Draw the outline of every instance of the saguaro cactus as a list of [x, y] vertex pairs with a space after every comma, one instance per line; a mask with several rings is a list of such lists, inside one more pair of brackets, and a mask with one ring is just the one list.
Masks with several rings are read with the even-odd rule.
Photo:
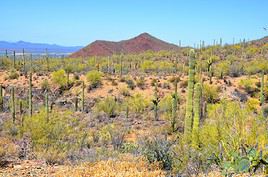
[[260, 101], [261, 107], [264, 103], [264, 71], [262, 71], [261, 78], [261, 90], [260, 97]]
[[129, 106], [127, 101], [126, 106], [126, 119], [130, 118], [129, 117]]
[[175, 89], [173, 94], [172, 95], [172, 115], [171, 124], [172, 132], [175, 132], [175, 127], [176, 123], [177, 111], [178, 99], [177, 88], [177, 84], [178, 82], [177, 77], [174, 82], [174, 87]]
[[23, 48], [22, 54], [23, 52], [22, 58], [23, 56], [23, 70], [25, 74], [26, 72], [26, 65], [25, 52]]
[[33, 109], [32, 108], [32, 72], [30, 72], [29, 79], [29, 96], [28, 100], [29, 108], [29, 116], [32, 116]]
[[74, 102], [75, 106], [74, 104], [75, 107], [75, 112], [79, 111], [78, 110], [78, 98], [79, 97], [75, 96], [75, 101], [74, 99], [75, 103]]
[[3, 92], [3, 88], [1, 84], [0, 86], [0, 111], [2, 112], [4, 109], [4, 105]]
[[45, 100], [46, 104], [45, 104], [46, 118], [47, 122], [49, 122], [49, 97], [48, 90], [46, 91]]
[[154, 92], [155, 96], [153, 97], [156, 97], [152, 100], [154, 107], [154, 116], [155, 120], [158, 120], [158, 107], [160, 100], [159, 96], [158, 95], [158, 91], [157, 87], [158, 83], [156, 81], [155, 86], [155, 94]]
[[85, 102], [85, 84], [83, 80], [82, 85], [82, 100], [81, 98], [82, 102], [82, 112], [84, 112]]
[[193, 122], [192, 139], [192, 143], [194, 147], [197, 147], [198, 145], [198, 136], [199, 126], [201, 111], [201, 94], [202, 90], [201, 85], [200, 83], [196, 83], [195, 85], [194, 92], [194, 115]]
[[47, 71], [48, 73], [50, 69], [49, 65], [49, 61], [48, 50], [46, 48], [46, 63], [47, 67]]
[[16, 68], [16, 64], [15, 59], [16, 61], [16, 54], [14, 50], [13, 53], [13, 68], [15, 69]]
[[191, 135], [192, 126], [193, 112], [193, 102], [194, 84], [195, 66], [195, 51], [192, 49], [189, 54], [189, 61], [188, 86], [187, 92], [186, 109], [185, 121], [184, 132], [185, 136], [188, 137]]
[[121, 54], [120, 56], [120, 77], [122, 77], [123, 69], [123, 64], [122, 60], [123, 56]]
[[207, 67], [208, 65], [207, 69], [209, 77], [210, 83], [211, 85], [212, 83], [212, 78], [213, 74], [212, 69], [213, 59], [211, 58], [210, 57], [207, 61]]
[[12, 115], [13, 123], [15, 123], [16, 115], [15, 100], [15, 89], [16, 88], [12, 87], [11, 92], [11, 107]]

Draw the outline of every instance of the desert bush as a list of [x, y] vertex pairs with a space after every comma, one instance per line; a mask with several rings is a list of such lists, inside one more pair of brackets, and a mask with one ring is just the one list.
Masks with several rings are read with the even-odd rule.
[[136, 86], [134, 82], [131, 78], [127, 78], [125, 81], [129, 89], [134, 90]]
[[135, 94], [134, 96], [128, 98], [127, 100], [130, 112], [137, 113], [143, 113], [145, 110], [149, 105], [149, 104], [148, 100], [143, 97], [143, 96], [139, 94]]
[[0, 137], [0, 167], [1, 167], [5, 165], [6, 165], [6, 161], [8, 161], [16, 159], [18, 156], [18, 148], [13, 141], [9, 138], [4, 137]]
[[217, 103], [215, 102], [219, 101], [219, 88], [216, 86], [210, 85], [208, 84], [204, 84], [203, 87], [203, 96], [208, 103]]
[[249, 147], [255, 147], [256, 144], [258, 144], [258, 150], [263, 149], [263, 156], [268, 153], [266, 146], [268, 142], [268, 135], [261, 132], [267, 128], [267, 125], [263, 124], [264, 119], [252, 114], [251, 110], [242, 109], [239, 102], [235, 102], [223, 100], [220, 103], [208, 106], [208, 117], [205, 121], [203, 126], [200, 130], [200, 148], [201, 146], [200, 153], [210, 154], [215, 164], [220, 165], [227, 161], [233, 161], [233, 153], [246, 146]]
[[126, 87], [120, 87], [119, 89], [119, 93], [124, 96], [126, 96], [124, 97], [130, 96], [130, 92], [128, 88]]
[[143, 88], [144, 90], [146, 85], [144, 77], [140, 77], [136, 82], [137, 87], [138, 87], [143, 90]]
[[67, 82], [67, 79], [65, 71], [62, 69], [57, 71], [52, 72], [51, 77], [52, 82], [57, 85], [57, 86], [62, 87], [66, 86]]
[[138, 151], [138, 146], [139, 148], [138, 144], [130, 142], [125, 142], [125, 144], [124, 142], [120, 148], [120, 152], [125, 153], [129, 153], [136, 154]]
[[249, 78], [245, 79], [241, 79], [239, 83], [239, 87], [244, 88], [247, 93], [253, 95], [255, 91], [256, 93], [257, 89], [256, 91], [256, 86], [257, 85], [253, 84], [257, 82], [253, 79]]
[[143, 63], [141, 65], [141, 70], [147, 73], [150, 72], [154, 71], [156, 68], [156, 66], [153, 61], [149, 60], [147, 60], [143, 61]]
[[260, 106], [260, 101], [258, 99], [254, 98], [249, 98], [246, 103], [246, 108], [253, 112], [257, 112], [259, 110]]
[[41, 88], [44, 92], [44, 90], [49, 90], [50, 88], [50, 87], [49, 83], [47, 79], [46, 79], [42, 81], [41, 84]]
[[115, 99], [116, 98], [112, 97], [109, 96], [107, 97], [103, 100], [99, 101], [94, 107], [94, 111], [97, 113], [102, 112], [102, 111], [108, 115], [110, 117], [115, 117], [118, 113], [118, 104]]
[[162, 168], [166, 170], [171, 170], [173, 164], [173, 159], [174, 155], [171, 150], [173, 143], [172, 143], [162, 138], [158, 138], [154, 137], [151, 139], [146, 139], [142, 147], [142, 153], [148, 160], [151, 163], [159, 162]]
[[79, 119], [72, 117], [71, 112], [54, 112], [50, 113], [49, 117], [49, 121], [47, 121], [46, 116], [47, 116], [45, 111], [41, 110], [39, 114], [35, 114], [31, 117], [26, 117], [24, 122], [24, 126], [20, 128], [20, 133], [21, 135], [25, 134], [30, 135], [33, 144], [33, 148], [36, 153], [42, 158], [46, 159], [48, 163], [63, 163], [63, 159], [67, 159], [67, 153], [74, 150], [79, 148], [83, 133], [82, 128], [84, 127], [80, 124]]
[[243, 67], [241, 63], [239, 62], [235, 62], [231, 64], [230, 63], [229, 70], [229, 75], [232, 77], [237, 77], [241, 75], [242, 73], [243, 75]]
[[91, 83], [90, 84], [91, 88], [98, 88], [96, 87], [100, 86], [101, 82], [101, 78], [103, 74], [101, 72], [94, 70], [93, 71], [89, 71], [86, 75], [87, 81]]
[[19, 75], [15, 69], [14, 69], [10, 70], [10, 71], [8, 75], [8, 79], [14, 80], [12, 79], [18, 79], [19, 77]]

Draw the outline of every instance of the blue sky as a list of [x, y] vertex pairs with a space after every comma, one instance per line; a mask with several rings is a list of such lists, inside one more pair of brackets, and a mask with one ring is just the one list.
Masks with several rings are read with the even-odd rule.
[[268, 14], [267, 10], [268, 4], [268, 0], [226, 0], [222, 1], [214, 0], [97, 0], [93, 1], [89, 0], [0, 0], [1, 23], [0, 28], [0, 40], [13, 41], [23, 40], [25, 41], [47, 43], [54, 43], [62, 45], [85, 45], [98, 39], [112, 40], [116, 41], [133, 37], [143, 32], [147, 32], [161, 39], [178, 44], [180, 39], [183, 45], [193, 45], [204, 39], [207, 43], [213, 43], [214, 39], [223, 38], [223, 42], [232, 42], [234, 37], [237, 41], [242, 38], [255, 39], [268, 35], [268, 31], [264, 31], [263, 27], [268, 25]]

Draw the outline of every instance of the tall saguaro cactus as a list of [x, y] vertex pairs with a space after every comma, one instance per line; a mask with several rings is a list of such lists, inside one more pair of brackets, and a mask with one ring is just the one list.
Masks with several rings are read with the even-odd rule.
[[82, 112], [84, 112], [85, 104], [85, 84], [83, 80], [82, 85]]
[[16, 60], [15, 62], [16, 58], [16, 53], [17, 52], [13, 51], [13, 67], [15, 70], [16, 66]]
[[212, 78], [213, 74], [212, 69], [213, 59], [210, 57], [207, 61], [207, 67], [208, 65], [207, 69], [209, 77], [210, 83], [211, 85], [212, 83]]
[[26, 72], [26, 64], [25, 53], [24, 48], [22, 52], [23, 54], [22, 53], [23, 61], [23, 70], [25, 74]]
[[4, 105], [3, 92], [3, 88], [1, 84], [0, 86], [0, 111], [1, 113], [4, 109]]
[[158, 115], [158, 110], [160, 99], [158, 95], [158, 84], [156, 80], [155, 84], [154, 97], [155, 98], [151, 101], [153, 102], [154, 110], [154, 116], [155, 120], [158, 120], [159, 116]]
[[48, 89], [46, 92], [45, 99], [45, 103], [47, 104], [45, 104], [46, 118], [47, 122], [49, 122], [49, 100]]
[[120, 56], [120, 77], [122, 77], [123, 69], [123, 64], [122, 60], [123, 56], [121, 54]]
[[12, 87], [11, 92], [11, 107], [12, 115], [13, 123], [15, 123], [16, 115], [15, 100], [15, 89], [16, 88]]
[[189, 137], [191, 134], [192, 127], [193, 111], [193, 102], [194, 84], [195, 66], [195, 51], [192, 49], [191, 48], [189, 55], [189, 62], [188, 85], [187, 92], [186, 109], [185, 122], [184, 129], [184, 133], [186, 137]]
[[174, 82], [174, 93], [172, 95], [172, 112], [170, 113], [172, 113], [171, 117], [172, 115], [171, 124], [172, 132], [175, 132], [175, 128], [177, 115], [178, 103], [178, 97], [177, 88], [178, 82], [178, 78], [176, 78]]
[[193, 121], [192, 138], [192, 143], [194, 147], [197, 147], [198, 145], [198, 138], [199, 126], [201, 111], [201, 98], [202, 90], [200, 82], [195, 84], [194, 93], [194, 109], [193, 107], [194, 113]]
[[32, 116], [33, 109], [32, 106], [32, 72], [30, 72], [29, 79], [29, 96], [28, 100], [29, 108], [29, 116]]
[[262, 71], [261, 78], [261, 90], [260, 97], [260, 101], [261, 107], [264, 103], [264, 71]]
[[46, 63], [47, 67], [47, 71], [48, 73], [50, 69], [49, 65], [49, 61], [48, 50], [46, 48]]

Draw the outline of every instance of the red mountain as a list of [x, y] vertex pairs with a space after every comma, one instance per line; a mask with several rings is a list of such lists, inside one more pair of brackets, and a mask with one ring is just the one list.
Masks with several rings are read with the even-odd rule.
[[128, 40], [119, 41], [119, 42], [106, 41], [98, 40], [92, 43], [78, 51], [72, 54], [70, 57], [78, 57], [99, 56], [110, 56], [110, 55], [123, 53], [126, 54], [134, 54], [141, 53], [148, 50], [156, 51], [165, 50], [174, 50], [179, 49], [179, 47], [173, 44], [171, 44], [156, 38], [147, 33], [143, 33], [138, 36]]

